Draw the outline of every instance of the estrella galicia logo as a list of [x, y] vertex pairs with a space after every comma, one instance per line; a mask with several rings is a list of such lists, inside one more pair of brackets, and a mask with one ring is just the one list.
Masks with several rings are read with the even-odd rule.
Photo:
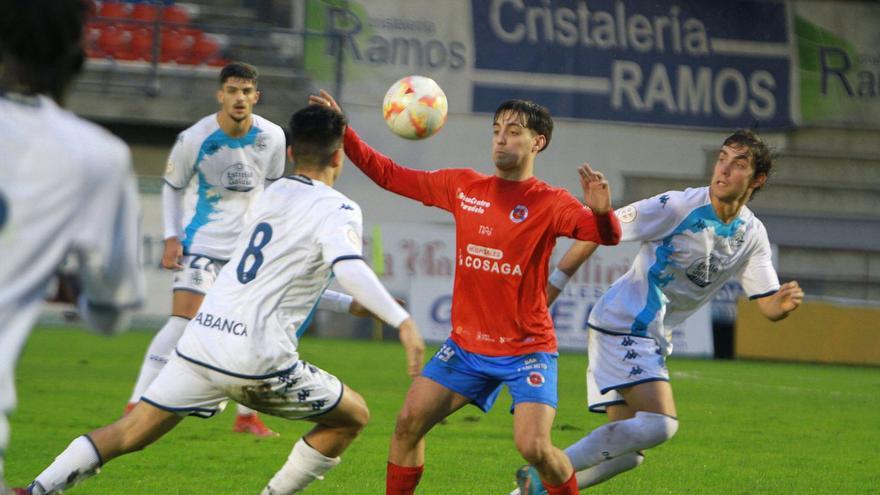
[[238, 192], [246, 192], [252, 190], [256, 185], [256, 180], [257, 174], [251, 167], [241, 162], [237, 162], [224, 170], [221, 176], [221, 183], [227, 189]]
[[523, 205], [516, 205], [511, 211], [509, 215], [510, 220], [516, 223], [520, 223], [524, 221], [528, 216], [528, 208]]
[[533, 387], [541, 387], [545, 383], [545, 379], [541, 372], [533, 371], [528, 374], [527, 379], [527, 384]]
[[667, 194], [664, 194], [659, 197], [659, 201], [664, 209], [666, 205], [670, 198], [671, 197]]
[[692, 263], [688, 268], [686, 272], [687, 276], [691, 282], [702, 288], [706, 287], [718, 279], [721, 268], [719, 258], [712, 253], [708, 258], [701, 258]]
[[256, 136], [254, 142], [254, 149], [258, 152], [264, 151], [267, 147], [267, 139], [266, 135], [261, 133]]
[[1, 231], [6, 222], [8, 218], [8, 204], [4, 194], [0, 190], [0, 229]]

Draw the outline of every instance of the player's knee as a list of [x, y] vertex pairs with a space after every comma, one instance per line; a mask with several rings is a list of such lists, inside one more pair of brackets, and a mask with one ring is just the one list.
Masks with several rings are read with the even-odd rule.
[[553, 447], [549, 439], [531, 437], [533, 438], [519, 438], [515, 439], [516, 448], [527, 463], [534, 465], [543, 465], [552, 455]]
[[422, 432], [423, 417], [410, 407], [405, 406], [398, 415], [395, 426], [394, 435], [398, 440], [414, 443], [418, 441], [422, 436]]
[[678, 427], [678, 421], [676, 418], [662, 414], [640, 411], [636, 413], [636, 418], [641, 424], [641, 431], [645, 448], [653, 447], [671, 439], [677, 431]]

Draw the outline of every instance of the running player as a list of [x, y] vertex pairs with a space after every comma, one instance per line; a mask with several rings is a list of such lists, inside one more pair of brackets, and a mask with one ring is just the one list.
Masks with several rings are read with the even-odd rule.
[[130, 414], [112, 424], [75, 439], [29, 487], [28, 492], [35, 495], [55, 494], [94, 474], [100, 466], [121, 455], [144, 448], [178, 424], [186, 414], [209, 417], [216, 413], [228, 397], [279, 418], [312, 420], [317, 425], [295, 444], [289, 459], [264, 488], [263, 495], [296, 494], [340, 462], [339, 456], [366, 425], [369, 414], [363, 398], [330, 374], [300, 359], [297, 348], [298, 338], [306, 330], [318, 300], [332, 276], [374, 314], [399, 329], [410, 376], [418, 374], [425, 346], [412, 319], [391, 297], [362, 259], [362, 218], [359, 206], [332, 188], [344, 165], [342, 142], [345, 118], [337, 111], [312, 105], [292, 115], [290, 152], [298, 174], [275, 182], [254, 202], [252, 218], [194, 319], [188, 325], [172, 357]]
[[[550, 433], [557, 401], [557, 343], [547, 308], [545, 290], [549, 257], [558, 235], [612, 245], [618, 243], [619, 226], [611, 208], [609, 187], [604, 177], [585, 164], [578, 171], [588, 209], [565, 190], [548, 185], [534, 177], [534, 159], [550, 142], [553, 124], [547, 109], [526, 100], [512, 100], [502, 103], [494, 115], [492, 147], [496, 173], [488, 176], [470, 169], [445, 169], [426, 172], [402, 167], [365, 144], [350, 127], [345, 134], [345, 150], [350, 159], [377, 184], [396, 193], [451, 212], [455, 218], [457, 261], [453, 292], [452, 333], [409, 390], [392, 438], [386, 481], [386, 494], [413, 494], [423, 472], [425, 435], [436, 423], [470, 402], [487, 412], [505, 383], [513, 396], [514, 440], [521, 455], [536, 466], [554, 494], [576, 493], [574, 473], [568, 458], [551, 444]], [[339, 109], [332, 97], [324, 91], [310, 101]]]
[[131, 309], [142, 301], [144, 289], [140, 265], [137, 193], [128, 146], [108, 132], [60, 107], [64, 95], [83, 64], [82, 32], [87, 10], [82, 0], [33, 0], [25, 2], [1, 2], [5, 14], [0, 19], [0, 147], [4, 150], [0, 165], [0, 302], [0, 495], [8, 492], [3, 480], [3, 461], [10, 434], [7, 416], [16, 407], [14, 368], [23, 345], [37, 317], [53, 272], [69, 252], [78, 259], [78, 275], [83, 291], [78, 300], [80, 311], [88, 325], [104, 333], [112, 333], [124, 327]]
[[[590, 412], [606, 412], [609, 422], [565, 450], [577, 472], [578, 487], [587, 488], [643, 463], [643, 451], [672, 438], [679, 426], [665, 359], [672, 352], [671, 329], [710, 301], [728, 279], [737, 278], [763, 315], [773, 322], [783, 319], [800, 306], [805, 294], [794, 280], [781, 286], [771, 261], [771, 251], [766, 229], [746, 204], [766, 182], [774, 161], [767, 145], [752, 131], [738, 130], [722, 143], [709, 186], [681, 191], [670, 191], [635, 203], [617, 211], [622, 227], [624, 241], [641, 241], [641, 248], [630, 270], [616, 281], [595, 305], [588, 320], [589, 330], [587, 385]], [[592, 243], [575, 243], [553, 274], [558, 294], [566, 280], [597, 247]], [[518, 490], [522, 495], [546, 493], [534, 469], [525, 466], [517, 472]]]
[[[221, 110], [204, 118], [179, 134], [168, 159], [162, 192], [165, 244], [162, 267], [174, 271], [172, 309], [170, 318], [154, 337], [147, 351], [126, 410], [130, 411], [167, 362], [186, 325], [195, 315], [207, 291], [212, 285], [219, 271], [228, 260], [242, 227], [249, 204], [269, 183], [283, 176], [285, 163], [285, 137], [281, 127], [251, 112], [261, 96], [257, 88], [258, 73], [254, 66], [234, 61], [221, 69], [219, 78], [220, 86], [216, 95]], [[263, 424], [252, 409], [239, 405], [233, 431], [263, 436], [278, 435]], [[187, 199], [195, 204], [193, 213], [185, 220], [184, 205]]]

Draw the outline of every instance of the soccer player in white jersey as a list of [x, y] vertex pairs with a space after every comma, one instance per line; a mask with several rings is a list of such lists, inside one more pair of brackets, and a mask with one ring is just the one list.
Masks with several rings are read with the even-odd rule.
[[411, 317], [394, 301], [362, 259], [362, 215], [358, 205], [332, 188], [344, 164], [342, 145], [345, 117], [330, 108], [312, 105], [294, 114], [291, 120], [291, 153], [298, 174], [275, 182], [254, 202], [252, 220], [246, 225], [227, 264], [208, 293], [195, 318], [187, 326], [174, 355], [130, 414], [113, 423], [74, 440], [28, 488], [31, 495], [56, 494], [95, 472], [103, 464], [121, 455], [143, 448], [177, 425], [186, 414], [212, 416], [228, 397], [266, 413], [290, 419], [305, 419], [318, 424], [295, 445], [289, 458], [264, 488], [263, 495], [296, 494], [340, 462], [339, 456], [365, 426], [369, 414], [364, 399], [332, 375], [300, 359], [297, 347], [298, 338], [308, 325], [320, 295], [333, 277], [374, 315], [399, 329], [410, 376], [418, 375], [425, 345]]
[[[629, 271], [617, 280], [598, 301], [589, 315], [589, 364], [587, 372], [588, 409], [592, 412], [605, 412], [609, 421], [565, 450], [577, 472], [578, 488], [587, 488], [640, 465], [644, 459], [643, 451], [670, 439], [679, 427], [665, 358], [672, 352], [671, 329], [706, 304], [727, 280], [736, 278], [764, 316], [774, 322], [785, 318], [800, 305], [805, 294], [795, 280], [781, 285], [772, 264], [770, 245], [765, 227], [746, 204], [765, 183], [772, 167], [772, 155], [767, 145], [753, 131], [739, 130], [722, 142], [709, 187], [667, 192], [632, 204], [617, 211], [623, 233], [622, 241], [641, 241], [641, 247]], [[588, 242], [578, 242], [566, 253], [551, 277], [550, 304], [567, 280], [598, 246]], [[518, 492], [523, 495], [546, 494], [533, 468], [525, 466], [517, 472]]]
[[0, 164], [0, 293], [0, 495], [10, 493], [3, 480], [3, 461], [10, 434], [7, 416], [15, 407], [14, 367], [26, 339], [35, 321], [54, 271], [69, 252], [78, 259], [78, 275], [83, 291], [77, 300], [82, 315], [89, 325], [105, 334], [123, 329], [131, 308], [140, 303], [145, 293], [139, 259], [138, 212], [136, 189], [129, 151], [124, 143], [101, 128], [78, 117], [60, 107], [68, 87], [84, 62], [81, 41], [86, 8], [82, 0], [31, 0], [27, 2], [0, 2], [4, 14], [0, 19], [0, 148], [4, 151]]
[[[220, 106], [219, 111], [205, 117], [179, 134], [168, 159], [162, 193], [165, 245], [162, 267], [174, 271], [172, 309], [170, 318], [154, 337], [147, 351], [126, 410], [130, 411], [169, 359], [187, 323], [195, 316], [207, 290], [211, 287], [219, 271], [229, 258], [242, 228], [249, 205], [265, 186], [283, 175], [285, 163], [285, 138], [283, 130], [277, 125], [251, 112], [261, 96], [257, 88], [258, 71], [249, 64], [234, 61], [221, 69], [216, 97]], [[252, 409], [239, 405], [233, 430], [263, 436], [278, 435], [264, 425]], [[195, 203], [191, 213], [184, 213], [186, 202]]]

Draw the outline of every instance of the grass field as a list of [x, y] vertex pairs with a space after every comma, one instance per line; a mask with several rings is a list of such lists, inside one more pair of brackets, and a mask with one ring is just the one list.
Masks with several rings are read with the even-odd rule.
[[[649, 452], [643, 466], [588, 491], [597, 494], [849, 494], [880, 493], [880, 370], [869, 368], [673, 359], [670, 364], [681, 424], [676, 438]], [[14, 485], [28, 483], [72, 438], [116, 419], [123, 407], [152, 333], [133, 332], [111, 339], [76, 330], [43, 328], [33, 333], [17, 368], [18, 409], [12, 419], [12, 440], [7, 456], [7, 480]], [[190, 419], [148, 449], [113, 461], [96, 477], [70, 491], [74, 494], [256, 494], [285, 460], [295, 440], [309, 428], [309, 424], [265, 417], [266, 422], [283, 436], [263, 440], [231, 432], [233, 406], [212, 420]], [[356, 342], [306, 338], [301, 345], [302, 357], [330, 371], [365, 396], [372, 413], [371, 423], [344, 456], [341, 464], [306, 492], [317, 494], [382, 494], [388, 438], [407, 386], [402, 350], [393, 343]], [[427, 467], [419, 494], [507, 494], [513, 486], [512, 473], [521, 462], [512, 444], [508, 397], [503, 395], [490, 415], [469, 406], [435, 429], [428, 437]], [[584, 403], [584, 355], [563, 354], [560, 359], [560, 405], [553, 441], [563, 448], [602, 423], [604, 417], [587, 413]]]

